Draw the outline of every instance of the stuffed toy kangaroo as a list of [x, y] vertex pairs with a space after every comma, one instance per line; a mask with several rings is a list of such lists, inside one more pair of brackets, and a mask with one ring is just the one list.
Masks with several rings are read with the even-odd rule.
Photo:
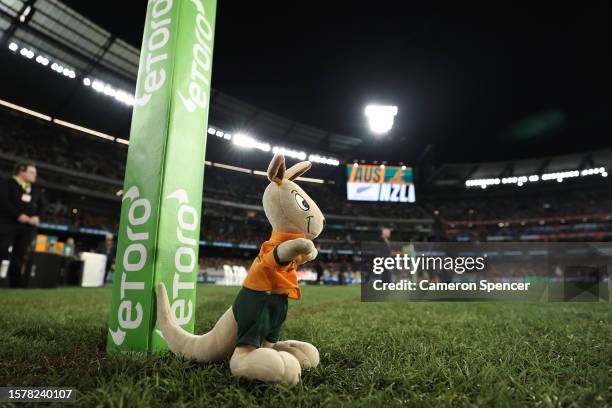
[[267, 175], [270, 182], [263, 195], [263, 205], [266, 216], [273, 229], [271, 238], [262, 245], [232, 306], [219, 319], [212, 330], [203, 335], [197, 336], [184, 331], [176, 322], [172, 315], [165, 287], [162, 283], [157, 286], [157, 317], [160, 329], [172, 352], [183, 357], [203, 362], [224, 360], [231, 355], [230, 368], [233, 376], [273, 383], [296, 384], [300, 381], [302, 369], [315, 368], [319, 363], [318, 349], [306, 342], [292, 340], [279, 342], [279, 331], [287, 316], [288, 299], [300, 299], [301, 295], [296, 272], [297, 266], [315, 259], [318, 253], [312, 241], [322, 232], [325, 224], [324, 216], [314, 201], [293, 181], [312, 167], [310, 162], [301, 162], [286, 170], [284, 155], [276, 154], [268, 167]]

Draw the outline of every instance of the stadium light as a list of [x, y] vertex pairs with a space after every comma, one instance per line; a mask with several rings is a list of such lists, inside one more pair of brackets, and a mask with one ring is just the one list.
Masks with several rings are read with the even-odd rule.
[[32, 8], [29, 4], [23, 11], [19, 17], [19, 21], [23, 24], [30, 13], [32, 9]]
[[68, 78], [74, 79], [76, 76], [75, 72], [72, 70], [68, 68], [64, 68], [61, 73], [65, 76], [70, 77]]
[[[97, 92], [113, 98], [118, 101], [123, 103], [128, 106], [133, 106], [135, 102], [133, 94], [127, 92], [116, 88], [98, 79], [94, 79], [86, 77], [82, 79], [83, 85], [91, 88]], [[269, 143], [258, 141], [243, 134], [234, 144], [240, 147], [252, 147], [267, 153], [271, 150], [275, 153], [280, 152], [289, 157], [304, 161], [308, 155], [304, 152], [291, 149], [280, 146], [271, 147]], [[42, 55], [37, 55], [31, 50], [23, 46], [20, 50], [20, 54], [29, 59], [36, 57], [36, 61], [44, 66], [50, 65], [50, 59]], [[52, 70], [69, 78], [76, 79], [76, 72], [72, 69], [54, 61], [50, 66]], [[340, 164], [340, 160], [330, 157], [326, 157], [315, 154], [311, 154], [309, 158], [311, 162], [336, 166]], [[210, 127], [207, 132], [229, 141], [233, 139], [233, 135], [229, 133]], [[11, 42], [8, 47], [11, 51], [15, 52], [19, 50], [19, 46], [16, 42]], [[47, 121], [52, 119], [42, 114]]]
[[91, 85], [92, 88], [98, 92], [103, 92], [104, 88], [104, 84], [102, 82], [98, 80], [94, 80]]
[[603, 177], [607, 177], [607, 173], [605, 167], [600, 167], [598, 168], [584, 169], [580, 171], [578, 170], [571, 170], [558, 172], [546, 173], [540, 175], [518, 176], [508, 177], [500, 179], [499, 178], [487, 179], [473, 179], [465, 181], [465, 187], [480, 187], [484, 189], [491, 185], [506, 184], [514, 184], [520, 187], [528, 183], [534, 183], [540, 181], [548, 181], [555, 180], [560, 183], [570, 178], [585, 177], [595, 175], [600, 175]]
[[466, 183], [466, 187], [480, 186], [481, 188], [485, 189], [490, 185], [497, 185], [501, 183], [501, 181], [498, 177], [493, 179], [483, 179], [467, 180]]
[[311, 154], [308, 156], [308, 160], [314, 163], [318, 163], [330, 165], [335, 166], [339, 166], [340, 162], [340, 161], [334, 158], [331, 158], [322, 156], [315, 154]]
[[38, 55], [35, 60], [37, 62], [44, 66], [46, 66], [49, 64], [49, 60], [45, 57], [41, 55]]
[[397, 114], [398, 110], [397, 106], [372, 105], [368, 105], [365, 110], [365, 114], [368, 119], [370, 129], [373, 133], [380, 134], [386, 133], [393, 128], [394, 118]]
[[32, 59], [34, 56], [35, 55], [33, 51], [29, 49], [28, 48], [22, 47], [20, 51], [20, 54], [25, 57], [29, 59]]
[[[555, 180], [555, 179], [559, 182], [563, 182], [564, 179], [569, 178], [577, 177], [581, 175], [578, 170], [573, 170], [571, 171], [565, 171], [561, 172], [547, 173], [542, 175], [541, 178], [544, 181], [551, 180]], [[588, 173], [582, 175], [592, 175], [593, 173], [589, 171], [586, 172]]]
[[288, 157], [289, 157], [300, 160], [305, 160], [306, 158], [306, 153], [302, 151], [298, 151], [286, 148], [285, 147], [275, 146], [272, 150], [274, 154], [279, 153], [280, 153]]
[[116, 90], [108, 84], [104, 86], [103, 93], [108, 96], [115, 97], [116, 93]]
[[61, 74], [72, 79], [76, 78], [76, 74], [75, 71], [69, 68], [55, 62], [51, 65], [51, 69], [55, 71], [59, 74]]
[[[35, 61], [40, 64], [44, 66], [48, 66], [51, 59], [41, 54], [37, 54], [31, 49], [27, 47], [23, 47], [19, 50], [19, 45], [15, 42], [11, 42], [8, 47], [10, 51], [17, 52], [18, 49], [19, 54], [28, 59], [32, 59], [36, 56]], [[76, 78], [76, 73], [73, 69], [61, 65], [56, 62], [53, 62], [50, 67], [53, 70], [60, 74], [72, 79]]]
[[133, 106], [135, 101], [133, 95], [123, 90], [116, 88], [97, 79], [92, 80], [89, 78], [85, 78], [83, 82], [85, 86], [89, 86], [97, 92], [113, 98], [118, 101], [128, 106]]
[[[134, 97], [131, 93], [114, 87], [99, 80], [86, 77], [87, 78], [83, 78], [83, 85], [90, 86], [96, 91], [105, 95], [113, 98], [118, 101], [123, 103], [128, 106], [133, 106], [135, 102]], [[48, 66], [52, 60], [42, 54], [36, 55], [34, 51], [26, 47], [22, 47], [19, 52], [24, 58], [32, 59], [36, 56], [36, 62], [37, 62], [44, 66]], [[71, 79], [75, 79], [77, 75], [74, 69], [70, 68], [55, 61], [50, 65], [51, 69], [59, 74]], [[16, 52], [19, 50], [19, 46], [16, 42], [11, 42], [8, 47], [11, 51]]]
[[233, 136], [232, 143], [237, 146], [243, 148], [248, 148], [246, 149], [254, 148], [260, 150], [264, 152], [269, 152], [271, 149], [270, 145], [267, 143], [260, 142], [248, 135], [242, 133], [238, 133]]

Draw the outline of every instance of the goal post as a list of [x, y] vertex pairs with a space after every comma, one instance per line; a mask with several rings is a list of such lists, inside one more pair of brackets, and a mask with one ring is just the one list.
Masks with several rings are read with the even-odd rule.
[[140, 59], [122, 200], [115, 273], [107, 341], [107, 352], [130, 351], [146, 352], [166, 349], [167, 345], [156, 328], [155, 311], [155, 285], [161, 281], [165, 284], [175, 319], [186, 331], [194, 332], [195, 290], [197, 276], [205, 150], [206, 145], [216, 8], [216, 0], [149, 0]]

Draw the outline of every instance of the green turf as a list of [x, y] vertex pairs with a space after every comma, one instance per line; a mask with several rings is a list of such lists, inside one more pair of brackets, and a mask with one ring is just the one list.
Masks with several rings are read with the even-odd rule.
[[[294, 387], [266, 385], [232, 378], [227, 363], [201, 364], [184, 361], [169, 354], [158, 356], [107, 356], [105, 352], [106, 324], [111, 289], [0, 290], [0, 385], [31, 386], [72, 386], [78, 389], [78, 405], [118, 407], [196, 406], [200, 407], [243, 406], [273, 407], [328, 406], [512, 406], [612, 406], [612, 304], [605, 303], [359, 303], [359, 287], [305, 287], [302, 301], [292, 302], [282, 338], [307, 340], [319, 347], [322, 362], [317, 369], [304, 372], [302, 383]], [[200, 333], [210, 327], [232, 301], [238, 288], [199, 286], [196, 330]]]

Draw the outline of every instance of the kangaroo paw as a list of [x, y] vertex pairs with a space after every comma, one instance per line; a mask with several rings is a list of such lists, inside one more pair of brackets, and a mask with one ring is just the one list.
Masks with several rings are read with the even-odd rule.
[[273, 347], [275, 350], [287, 352], [295, 357], [299, 362], [302, 369], [315, 368], [319, 363], [319, 353], [316, 347], [309, 343], [295, 340], [276, 342]]
[[259, 348], [246, 353], [234, 353], [230, 361], [230, 368], [233, 375], [239, 377], [271, 383], [276, 383], [294, 385], [299, 382], [301, 374], [301, 368], [299, 363], [291, 354], [269, 348]]

